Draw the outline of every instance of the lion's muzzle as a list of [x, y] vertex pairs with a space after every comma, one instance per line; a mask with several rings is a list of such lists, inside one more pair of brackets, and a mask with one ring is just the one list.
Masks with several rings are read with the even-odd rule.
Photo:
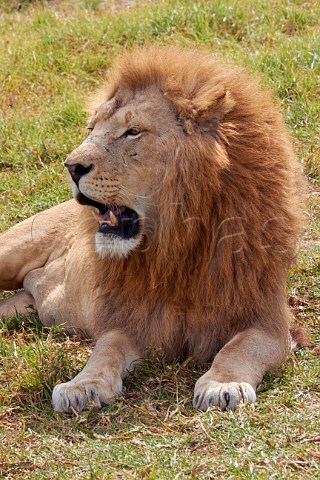
[[[76, 200], [81, 204], [96, 207], [99, 212], [99, 220], [98, 233], [102, 234], [110, 238], [119, 238], [123, 240], [128, 240], [138, 235], [139, 231], [139, 218], [137, 212], [126, 206], [113, 204], [115, 195], [118, 191], [119, 187], [119, 182], [114, 179], [101, 178], [97, 175], [92, 177], [95, 172], [95, 165], [90, 162], [90, 156], [87, 148], [82, 145], [71, 154], [65, 163], [70, 175], [72, 181], [76, 185], [73, 189]], [[91, 192], [90, 183], [89, 186], [82, 182], [91, 171], [91, 181], [95, 186], [95, 191]], [[86, 154], [84, 161], [81, 161], [80, 156]], [[106, 200], [109, 196], [110, 203]], [[106, 199], [104, 204], [103, 198]], [[81, 155], [78, 155], [79, 150]]]

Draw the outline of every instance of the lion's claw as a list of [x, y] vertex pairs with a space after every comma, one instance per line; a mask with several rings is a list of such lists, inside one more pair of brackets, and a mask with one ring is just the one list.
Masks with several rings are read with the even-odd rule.
[[106, 382], [95, 380], [90, 382], [90, 380], [86, 381], [85, 380], [79, 381], [72, 380], [68, 382], [59, 384], [54, 387], [52, 395], [52, 406], [55, 411], [71, 413], [75, 411], [80, 412], [90, 404], [94, 405], [97, 408], [102, 408], [112, 402], [121, 392], [121, 385], [114, 389], [110, 388], [110, 385]]
[[256, 395], [252, 386], [246, 382], [236, 383], [238, 382], [222, 383], [212, 380], [208, 380], [202, 377], [196, 382], [193, 404], [196, 409], [205, 410], [212, 406], [216, 406], [223, 410], [230, 409], [234, 411], [241, 402], [256, 402]]

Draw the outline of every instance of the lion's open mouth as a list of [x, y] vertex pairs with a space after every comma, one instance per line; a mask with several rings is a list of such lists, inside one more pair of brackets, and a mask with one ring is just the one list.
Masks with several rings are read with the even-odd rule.
[[99, 223], [99, 232], [106, 234], [116, 235], [122, 238], [127, 239], [131, 238], [137, 235], [139, 231], [139, 222], [137, 213], [133, 210], [125, 206], [117, 206], [101, 205], [102, 208], [99, 209], [100, 216]]
[[99, 225], [98, 232], [108, 235], [119, 237], [123, 239], [129, 239], [135, 237], [139, 232], [139, 218], [137, 213], [127, 206], [113, 205], [105, 205], [95, 201], [87, 197], [80, 192], [77, 196], [77, 200], [80, 204], [93, 206], [99, 210]]

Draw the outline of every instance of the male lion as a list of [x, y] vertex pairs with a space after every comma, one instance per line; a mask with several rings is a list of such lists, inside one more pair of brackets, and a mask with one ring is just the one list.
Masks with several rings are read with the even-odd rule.
[[205, 409], [213, 405], [233, 409], [242, 401], [255, 402], [255, 388], [265, 373], [285, 360], [290, 350], [289, 313], [286, 301], [286, 278], [289, 265], [295, 256], [301, 216], [299, 188], [300, 174], [281, 115], [270, 94], [240, 68], [223, 64], [213, 56], [197, 50], [152, 46], [134, 49], [120, 57], [108, 81], [93, 98], [87, 138], [66, 160], [75, 199], [54, 207], [19, 224], [2, 235], [0, 251], [0, 289], [24, 289], [0, 304], [1, 314], [25, 313], [28, 305], [33, 304], [45, 326], [63, 324], [67, 330], [87, 332], [96, 342], [93, 353], [84, 369], [70, 382], [58, 384], [53, 391], [53, 408], [58, 412], [82, 411], [91, 401], [101, 408], [121, 393], [122, 380], [135, 363], [153, 349], [161, 349], [168, 360], [190, 356], [200, 363], [215, 357], [211, 367], [195, 384], [194, 408]]

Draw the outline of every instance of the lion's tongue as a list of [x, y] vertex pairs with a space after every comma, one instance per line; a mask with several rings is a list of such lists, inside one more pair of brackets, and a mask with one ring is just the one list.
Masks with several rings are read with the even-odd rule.
[[110, 226], [113, 227], [117, 226], [118, 222], [117, 215], [120, 215], [125, 211], [126, 207], [114, 206], [110, 206], [112, 207], [108, 207], [108, 210], [102, 215], [101, 213], [99, 216], [99, 224], [106, 223]]

